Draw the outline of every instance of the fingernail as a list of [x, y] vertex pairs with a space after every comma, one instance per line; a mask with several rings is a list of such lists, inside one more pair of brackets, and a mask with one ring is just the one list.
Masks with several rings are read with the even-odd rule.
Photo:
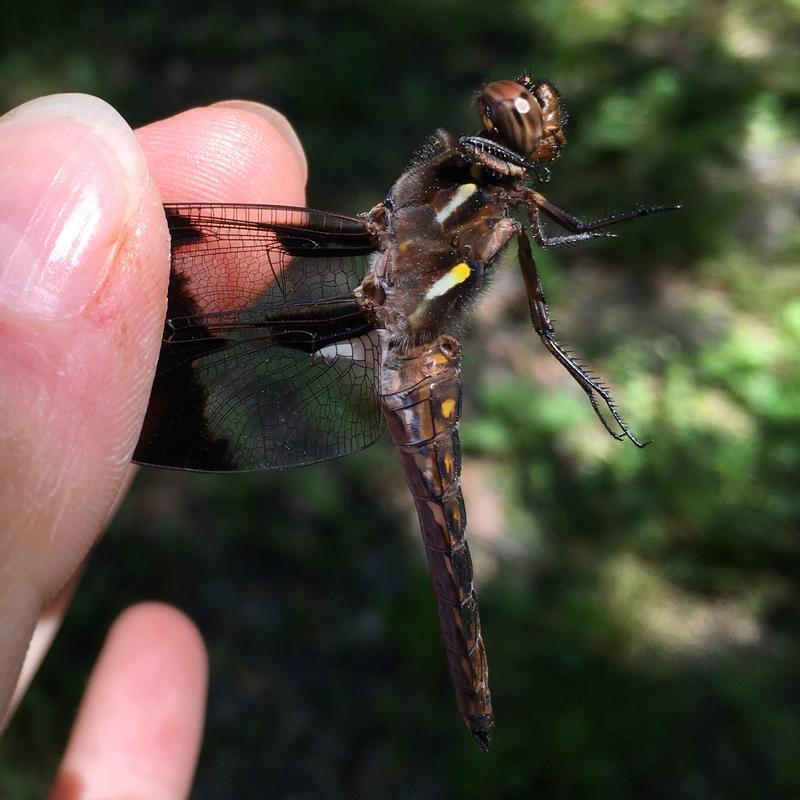
[[274, 109], [258, 102], [243, 100], [227, 100], [215, 103], [212, 105], [241, 109], [259, 115], [269, 122], [281, 133], [296, 155], [301, 167], [304, 183], [307, 179], [308, 173], [307, 160], [298, 135], [285, 116]]
[[60, 319], [77, 315], [90, 301], [107, 274], [127, 217], [149, 180], [145, 158], [129, 126], [109, 104], [87, 95], [65, 94], [45, 97], [23, 104], [0, 119], [0, 307], [39, 318]]

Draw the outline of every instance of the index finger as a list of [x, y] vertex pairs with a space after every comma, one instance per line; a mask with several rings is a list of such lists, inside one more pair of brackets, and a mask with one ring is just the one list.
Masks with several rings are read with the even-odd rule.
[[306, 163], [299, 141], [286, 120], [274, 110], [256, 103], [235, 101], [190, 110], [139, 129], [136, 134], [147, 157], [151, 174], [159, 188], [164, 202], [265, 203], [302, 206], [305, 202]]
[[[275, 264], [268, 254], [276, 238], [261, 227], [253, 250], [253, 229], [238, 227], [262, 218], [261, 212], [246, 208], [242, 204], [304, 206], [305, 160], [300, 143], [287, 121], [275, 111], [257, 103], [230, 101], [213, 106], [193, 109], [141, 129], [137, 132], [165, 204], [181, 204], [167, 212], [173, 239], [173, 271], [191, 299], [190, 308], [203, 313], [223, 312], [243, 307], [260, 295], [272, 282], [283, 263]], [[217, 209], [205, 204], [230, 204]]]

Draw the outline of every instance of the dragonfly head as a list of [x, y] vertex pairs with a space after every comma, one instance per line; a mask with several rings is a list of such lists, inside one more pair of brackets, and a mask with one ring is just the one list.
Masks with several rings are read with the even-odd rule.
[[553, 85], [544, 81], [534, 81], [527, 73], [514, 80], [502, 80], [489, 83], [481, 91], [478, 98], [479, 111], [484, 128], [490, 137], [534, 163], [554, 160], [565, 142], [566, 115], [557, 91]]

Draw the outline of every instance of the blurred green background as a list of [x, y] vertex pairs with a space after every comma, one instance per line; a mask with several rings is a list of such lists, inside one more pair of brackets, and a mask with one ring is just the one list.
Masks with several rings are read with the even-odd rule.
[[207, 729], [193, 796], [197, 798], [642, 798], [791, 798], [800, 796], [800, 449], [800, 47], [800, 4], [795, 0], [669, 0], [326, 2], [137, 3], [124, 8], [90, 0], [68, 4], [45, 0], [28, 7], [6, 3], [0, 35], [0, 109], [49, 91], [89, 91], [110, 101], [135, 126], [217, 98], [246, 97], [268, 102], [288, 114], [305, 145], [310, 164], [309, 205], [347, 212], [363, 211], [382, 198], [415, 149], [439, 124], [459, 133], [478, 129], [471, 95], [484, 79], [513, 77], [525, 68], [558, 84], [570, 113], [568, 144], [545, 191], [552, 200], [586, 218], [644, 203], [683, 201], [685, 210], [629, 224], [616, 239], [538, 254], [559, 334], [608, 379], [634, 432], [655, 442], [643, 452], [607, 437], [578, 388], [543, 349], [530, 328], [521, 280], [510, 261], [476, 311], [465, 347], [464, 482], [497, 720], [495, 742], [487, 756], [476, 751], [454, 709], [422, 550], [401, 471], [387, 442], [339, 462], [290, 472], [214, 477], [142, 470], [116, 519], [92, 556], [70, 616], [0, 748], [0, 798], [42, 797], [55, 769], [88, 673], [114, 616], [136, 600], [158, 598], [181, 607], [198, 623], [208, 643], [212, 668]]

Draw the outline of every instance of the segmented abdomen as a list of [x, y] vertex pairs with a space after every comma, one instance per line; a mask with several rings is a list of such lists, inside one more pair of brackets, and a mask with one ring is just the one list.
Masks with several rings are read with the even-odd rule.
[[493, 721], [486, 654], [480, 628], [477, 597], [473, 584], [473, 568], [465, 535], [466, 515], [459, 481], [461, 461], [457, 428], [461, 407], [460, 358], [458, 344], [452, 337], [443, 336], [430, 345], [402, 356], [389, 352], [384, 355], [381, 375], [383, 412], [392, 440], [400, 455], [409, 488], [414, 498], [432, 578], [440, 626], [459, 709], [477, 744], [484, 749], [488, 748]]

